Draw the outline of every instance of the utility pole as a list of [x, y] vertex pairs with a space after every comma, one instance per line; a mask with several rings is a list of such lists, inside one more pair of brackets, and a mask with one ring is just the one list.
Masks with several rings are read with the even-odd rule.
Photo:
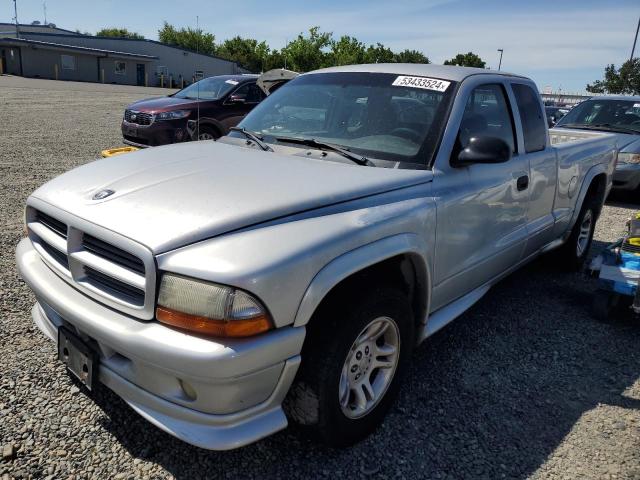
[[630, 61], [633, 60], [636, 46], [638, 35], [640, 28], [640, 18], [639, 16], [637, 28], [635, 34], [632, 50], [631, 52]]
[[19, 25], [17, 13], [17, 0], [14, 0], [14, 16], [16, 31], [16, 38], [20, 38], [19, 31]]
[[503, 54], [503, 49], [497, 49], [498, 52], [500, 52], [500, 54], [498, 70], [499, 71], [501, 70], [501, 66]]

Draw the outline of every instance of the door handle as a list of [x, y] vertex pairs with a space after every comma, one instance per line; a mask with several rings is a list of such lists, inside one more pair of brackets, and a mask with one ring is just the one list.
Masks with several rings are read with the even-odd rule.
[[517, 178], [517, 189], [518, 191], [522, 191], [527, 189], [529, 184], [529, 179], [528, 175], [524, 175]]

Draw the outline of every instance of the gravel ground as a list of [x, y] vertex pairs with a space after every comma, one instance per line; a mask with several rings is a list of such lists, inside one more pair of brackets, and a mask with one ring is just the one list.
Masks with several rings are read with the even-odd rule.
[[[0, 306], [0, 446], [14, 446], [15, 458], [0, 460], [0, 478], [255, 478], [362, 477], [385, 478], [640, 478], [640, 329], [629, 320], [613, 326], [596, 323], [590, 316], [589, 304], [595, 283], [582, 275], [559, 273], [542, 258], [503, 281], [467, 313], [416, 350], [415, 361], [397, 403], [378, 433], [351, 449], [333, 450], [314, 444], [292, 428], [235, 452], [210, 452], [186, 445], [147, 423], [111, 392], [104, 388], [89, 396], [74, 383], [56, 360], [55, 348], [32, 324], [29, 311], [35, 299], [16, 274], [13, 252], [21, 236], [23, 203], [30, 192], [50, 178], [97, 157], [101, 149], [120, 144], [119, 124], [123, 108], [131, 100], [159, 93], [143, 89], [18, 79], [0, 76], [0, 219], [1, 223]], [[619, 203], [606, 206], [596, 230], [595, 251], [619, 236], [634, 206]]]

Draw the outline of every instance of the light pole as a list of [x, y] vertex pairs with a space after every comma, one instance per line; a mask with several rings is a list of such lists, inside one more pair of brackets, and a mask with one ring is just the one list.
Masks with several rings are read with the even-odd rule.
[[14, 12], [15, 18], [16, 34], [16, 38], [20, 38], [19, 31], [19, 26], [17, 12], [17, 0], [14, 0]]
[[504, 49], [497, 49], [498, 52], [500, 52], [500, 54], [498, 70], [499, 71], [501, 70], [501, 66], [503, 54]]
[[630, 61], [632, 61], [634, 56], [636, 44], [640, 27], [640, 18], [639, 18], [637, 27], [635, 35], [632, 49], [630, 59]]

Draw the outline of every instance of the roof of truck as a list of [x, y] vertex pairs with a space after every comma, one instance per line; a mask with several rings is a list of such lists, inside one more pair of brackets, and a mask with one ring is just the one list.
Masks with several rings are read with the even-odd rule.
[[445, 65], [425, 64], [391, 63], [382, 63], [378, 64], [367, 64], [332, 67], [313, 71], [308, 73], [332, 73], [337, 72], [388, 73], [406, 75], [424, 76], [445, 79], [458, 82], [463, 80], [468, 77], [475, 75], [499, 75], [522, 78], [527, 78], [522, 76], [506, 72], [487, 69]]

